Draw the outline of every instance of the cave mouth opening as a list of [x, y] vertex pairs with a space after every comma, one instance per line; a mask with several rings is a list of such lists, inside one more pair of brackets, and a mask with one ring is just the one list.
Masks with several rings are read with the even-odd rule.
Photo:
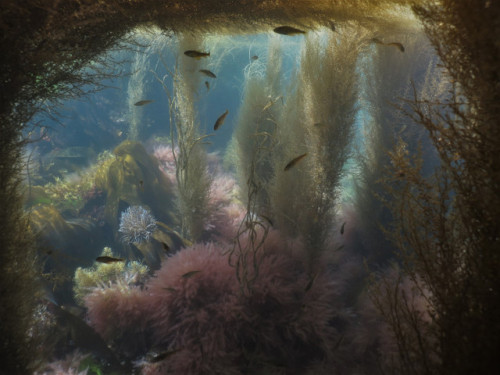
[[[491, 99], [499, 89], [492, 86], [490, 77], [498, 76], [491, 58], [497, 42], [493, 42], [482, 26], [499, 23], [481, 21], [480, 15], [492, 17], [496, 14], [490, 1], [479, 9], [464, 10], [465, 6], [448, 4], [450, 6], [439, 14], [451, 23], [458, 22], [458, 25], [435, 22], [438, 18], [424, 18], [430, 15], [421, 12], [418, 15], [426, 21], [426, 33], [438, 48], [435, 51], [425, 36], [415, 44], [393, 35], [405, 33], [405, 39], [423, 35], [422, 26], [416, 22], [409, 8], [366, 1], [355, 8], [351, 5], [335, 5], [331, 1], [318, 1], [313, 6], [300, 1], [289, 2], [286, 8], [274, 2], [210, 2], [188, 1], [180, 3], [159, 4], [150, 1], [78, 2], [71, 3], [56, 1], [53, 4], [23, 7], [15, 2], [7, 2], [1, 14], [2, 49], [0, 80], [4, 85], [0, 94], [1, 154], [0, 202], [2, 202], [0, 272], [2, 302], [5, 300], [0, 318], [4, 323], [0, 329], [6, 355], [3, 364], [11, 373], [29, 373], [30, 359], [38, 352], [39, 343], [26, 344], [26, 332], [34, 337], [33, 315], [40, 306], [33, 296], [40, 296], [39, 268], [34, 268], [34, 259], [38, 259], [36, 241], [27, 230], [29, 223], [24, 219], [22, 203], [24, 198], [20, 187], [24, 178], [23, 148], [34, 125], [40, 132], [32, 135], [38, 144], [59, 143], [59, 148], [68, 148], [67, 139], [86, 140], [96, 148], [109, 149], [128, 137], [131, 143], [124, 143], [118, 152], [122, 162], [134, 168], [149, 157], [132, 140], [147, 140], [168, 106], [157, 106], [157, 97], [164, 87], [157, 87], [155, 93], [147, 84], [141, 92], [137, 82], [130, 85], [136, 70], [130, 68], [134, 62], [119, 59], [120, 50], [136, 54], [151, 47], [137, 42], [137, 28], [151, 30], [158, 25], [168, 39], [175, 40], [185, 37], [217, 45], [212, 35], [219, 35], [221, 40], [234, 33], [233, 43], [261, 32], [269, 32], [278, 26], [288, 25], [312, 34], [323, 28], [334, 33], [337, 41], [346, 30], [368, 31], [365, 60], [356, 60], [356, 64], [339, 64], [343, 78], [351, 71], [361, 82], [361, 94], [357, 99], [339, 107], [351, 109], [359, 106], [353, 123], [370, 123], [372, 142], [381, 142], [385, 148], [394, 148], [387, 164], [396, 169], [392, 173], [382, 174], [380, 170], [365, 173], [378, 164], [369, 162], [386, 156], [381, 147], [365, 148], [363, 183], [373, 189], [379, 175], [396, 184], [389, 185], [390, 192], [398, 192], [393, 187], [401, 183], [418, 183], [418, 186], [434, 193], [408, 196], [416, 203], [411, 210], [400, 210], [402, 226], [410, 222], [413, 225], [404, 229], [419, 228], [411, 233], [414, 249], [439, 249], [435, 259], [425, 257], [433, 252], [417, 252], [417, 257], [412, 258], [408, 274], [415, 276], [414, 267], [423, 264], [436, 266], [434, 274], [425, 275], [426, 269], [423, 266], [417, 272], [423, 272], [426, 278], [413, 277], [413, 281], [419, 283], [419, 289], [426, 302], [418, 305], [425, 310], [429, 301], [439, 309], [431, 318], [439, 319], [442, 324], [429, 330], [426, 324], [417, 327], [417, 333], [431, 332], [432, 340], [412, 353], [395, 353], [391, 359], [409, 354], [407, 358], [418, 356], [422, 361], [412, 361], [430, 368], [440, 369], [442, 358], [455, 370], [471, 369], [471, 366], [486, 369], [494, 356], [488, 344], [499, 340], [497, 332], [487, 326], [496, 327], [495, 303], [498, 257], [489, 250], [496, 249], [498, 239], [491, 237], [490, 233], [497, 233], [497, 225], [493, 223], [499, 216], [494, 207], [500, 207], [499, 201], [490, 187], [498, 175], [496, 153], [489, 149], [498, 138], [489, 123], [498, 112]], [[315, 82], [328, 81], [325, 69], [302, 69], [306, 65], [308, 55], [320, 59], [324, 54], [315, 55], [317, 47], [308, 49], [303, 45], [286, 58], [288, 77], [299, 72], [296, 76], [301, 84], [283, 94], [268, 87], [264, 91], [266, 100], [247, 112], [247, 116], [270, 112], [267, 133], [276, 128], [273, 121], [280, 123], [275, 111], [286, 106], [288, 117], [280, 112], [281, 118], [293, 124], [297, 119], [311, 119], [310, 128], [280, 134], [281, 145], [288, 141], [294, 152], [278, 154], [281, 172], [302, 173], [305, 176], [314, 170], [312, 161], [328, 155], [328, 147], [319, 148], [326, 152], [303, 150], [302, 147], [313, 139], [319, 143], [328, 139], [324, 117], [313, 118], [311, 114], [319, 111], [323, 92], [313, 89]], [[256, 79], [270, 74], [268, 45], [261, 52], [256, 44], [256, 53], [250, 47], [241, 53], [235, 48], [227, 55], [229, 60], [200, 68], [217, 75], [217, 78], [205, 76], [184, 92], [207, 97], [200, 100], [203, 117], [208, 119], [202, 125], [203, 130], [211, 130], [217, 117], [225, 113], [226, 105], [217, 108], [218, 100], [211, 101], [209, 97], [226, 87], [225, 101], [233, 101], [228, 116], [213, 142], [227, 145], [232, 139], [229, 131], [238, 111], [238, 105], [244, 100], [247, 90], [231, 91], [222, 83], [225, 73], [238, 65], [233, 62], [245, 59], [237, 86], [243, 87], [247, 77]], [[453, 127], [435, 128], [427, 111], [417, 112], [423, 123], [414, 128], [398, 111], [418, 110], [424, 107], [405, 107], [400, 98], [416, 99], [412, 94], [443, 95], [447, 106], [444, 113], [450, 109], [467, 124], [467, 107], [448, 100], [461, 90], [448, 90], [453, 82], [439, 82], [442, 73], [435, 74], [442, 67], [434, 59], [437, 52], [453, 78], [463, 84], [466, 100], [472, 100], [472, 107], [482, 111], [474, 113], [474, 126], [460, 128], [458, 133], [449, 135]], [[247, 228], [251, 228], [256, 219], [288, 229], [288, 233], [317, 233], [323, 211], [316, 209], [313, 215], [294, 215], [294, 209], [300, 206], [293, 199], [286, 199], [294, 194], [281, 194], [281, 200], [273, 198], [282, 215], [276, 219], [267, 212], [255, 212], [247, 216]], [[81, 126], [61, 128], [70, 130], [70, 135], [62, 135], [62, 130], [55, 133], [36, 127], [38, 119], [56, 120], [54, 123], [67, 121], [53, 112], [63, 103], [65, 112], [72, 105], [79, 106], [74, 99], [85, 95], [90, 103], [84, 113], [92, 113], [92, 107], [102, 109], [107, 105], [118, 108], [108, 113], [111, 127], [96, 115], [91, 137], [84, 133], [91, 129], [84, 125], [86, 119], [76, 117], [71, 120]], [[337, 222], [333, 230], [343, 240], [354, 239], [351, 223], [356, 222], [375, 238], [380, 221], [386, 220], [387, 211], [379, 211], [365, 202], [363, 217], [357, 222], [353, 212], [346, 210], [343, 212], [348, 219]], [[415, 138], [432, 148], [423, 148], [425, 156], [435, 161], [441, 159], [451, 173], [434, 184], [429, 184], [422, 177], [429, 177], [436, 165], [427, 161], [417, 167], [422, 167], [422, 175], [415, 173], [415, 166], [408, 162], [408, 156], [418, 155], [419, 150], [410, 142]], [[81, 160], [96, 158], [74, 145], [72, 150], [57, 150], [52, 145], [50, 151], [55, 151], [43, 163], [56, 165], [61, 171], [72, 169]], [[72, 220], [71, 215], [80, 203], [78, 194], [64, 197], [67, 204], [60, 212], [49, 214], [85, 231], [85, 222]], [[355, 250], [364, 249], [367, 243], [380, 245], [370, 253], [373, 263], [387, 260], [387, 249], [395, 245], [383, 241], [359, 241]], [[439, 241], [434, 241], [435, 229], [432, 225], [436, 220], [425, 220], [433, 213], [432, 199], [437, 196], [445, 209], [440, 217], [443, 232], [437, 234]], [[121, 197], [111, 199], [116, 209], [103, 214], [93, 210], [89, 215], [114, 216], [101, 227], [108, 228], [119, 223], [118, 213], [126, 209]], [[129, 74], [129, 85], [122, 90], [122, 96], [111, 98], [105, 86], [111, 84], [113, 78]], [[136, 177], [132, 184], [136, 195], [128, 194], [129, 205], [135, 198], [151, 193], [149, 179]], [[386, 127], [377, 127], [377, 123], [398, 123], [403, 125], [396, 132], [406, 143], [383, 143], [394, 138], [385, 136]], [[290, 181], [276, 178], [273, 182], [282, 189], [301, 189], [308, 192], [300, 182], [308, 179], [291, 179]], [[159, 245], [165, 251], [165, 247], [186, 246], [182, 228], [177, 231], [182, 235], [161, 238], [165, 246]], [[462, 217], [451, 215], [448, 204], [453, 203], [446, 183], [452, 181]], [[485, 349], [473, 354], [479, 359], [463, 363], [469, 356], [469, 344], [454, 332], [458, 332], [469, 340], [478, 341], [478, 346]], [[354, 280], [346, 301], [354, 306], [360, 289], [363, 289], [362, 277]], [[344, 335], [330, 343], [341, 356], [350, 339]], [[311, 276], [297, 294], [313, 290], [322, 279]], [[198, 211], [191, 209], [185, 212], [192, 214], [186, 233], [203, 233], [194, 230]], [[410, 313], [406, 318], [413, 318], [422, 311], [404, 310], [408, 305], [398, 305], [400, 299], [388, 308], [404, 308], [396, 313]], [[320, 194], [331, 179], [321, 180], [321, 173], [313, 174]], [[203, 276], [188, 269], [182, 276], [186, 283]], [[279, 361], [270, 363], [278, 372], [287, 356], [277, 349]], [[173, 216], [169, 212], [154, 212], [155, 220], [166, 221]], [[349, 322], [348, 315], [330, 321], [328, 328]], [[440, 301], [428, 296], [426, 287], [430, 285], [434, 291], [446, 290], [445, 294], [436, 293]], [[342, 85], [334, 93], [349, 100], [347, 85]], [[136, 247], [135, 256], [151, 254], [148, 247]], [[315, 202], [314, 199], [329, 200], [326, 194], [310, 195], [307, 202]], [[191, 116], [186, 103], [194, 102], [194, 99], [177, 104], [184, 109], [183, 116]], [[432, 136], [438, 133], [432, 140], [420, 137], [426, 125]], [[71, 243], [83, 244], [92, 237], [84, 235]], [[410, 363], [399, 364], [417, 373], [421, 370]], [[432, 337], [446, 338], [437, 349]], [[342, 174], [357, 168], [346, 162]], [[444, 256], [450, 256], [453, 259], [440, 270]], [[167, 57], [167, 66], [175, 66], [175, 58]], [[438, 253], [447, 249], [460, 248], [460, 252]], [[447, 306], [466, 306], [458, 311], [447, 309]], [[146, 83], [159, 83], [155, 76], [146, 79]], [[286, 103], [290, 97], [295, 97], [296, 107]], [[219, 43], [220, 50], [226, 49], [231, 42]], [[400, 336], [411, 341], [414, 337], [406, 332]], [[164, 131], [159, 138], [167, 139], [172, 133]], [[342, 197], [348, 199], [356, 195], [352, 190]], [[174, 52], [182, 58], [187, 48]], [[135, 123], [144, 125], [133, 130], [129, 125]], [[376, 220], [361, 220], [380, 213]], [[405, 280], [400, 285], [415, 289]], [[446, 14], [460, 14], [467, 16], [455, 18]], [[251, 344], [252, 356], [259, 346]], [[422, 54], [415, 54], [412, 46], [416, 46]], [[142, 112], [151, 114], [151, 118], [141, 117]], [[93, 201], [103, 205], [102, 196]], [[488, 291], [488, 293], [472, 293], [471, 290]], [[344, 51], [343, 59], [349, 55], [349, 48]], [[486, 321], [486, 324], [473, 326], [478, 321]], [[344, 244], [334, 247], [345, 251]], [[257, 84], [251, 87], [258, 91], [261, 87]], [[363, 72], [359, 66], [371, 67]], [[470, 192], [486, 192], [478, 196]], [[310, 257], [310, 264], [314, 264], [315, 257]], [[173, 82], [166, 85], [172, 91]], [[419, 211], [419, 204], [427, 210]], [[148, 261], [156, 262], [152, 255]], [[356, 129], [356, 134], [362, 133], [361, 129]], [[459, 30], [462, 37], [453, 32]], [[460, 182], [452, 179], [460, 176]], [[45, 197], [37, 202], [43, 204]], [[280, 334], [288, 332], [286, 328]]]

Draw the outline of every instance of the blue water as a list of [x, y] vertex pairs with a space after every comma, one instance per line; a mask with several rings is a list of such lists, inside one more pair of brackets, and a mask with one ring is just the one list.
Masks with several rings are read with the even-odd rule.
[[[31, 132], [31, 139], [37, 140], [42, 132], [45, 136], [36, 146], [42, 155], [51, 151], [71, 146], [90, 147], [97, 153], [107, 149], [111, 149], [129, 137], [130, 118], [129, 114], [128, 89], [129, 81], [134, 73], [133, 62], [140, 55], [151, 53], [146, 46], [139, 54], [134, 51], [125, 51], [111, 52], [113, 60], [122, 61], [120, 68], [122, 74], [116, 78], [100, 81], [105, 88], [97, 92], [93, 92], [73, 100], [66, 101], [51, 110], [51, 116], [41, 113], [31, 123], [41, 124], [42, 130], [38, 127], [34, 129], [28, 127], [26, 133]], [[229, 112], [224, 125], [211, 140], [210, 151], [223, 150], [229, 141], [237, 118], [238, 109], [241, 104], [245, 79], [245, 69], [249, 69], [249, 64], [259, 64], [264, 72], [267, 62], [268, 39], [277, 37], [271, 34], [256, 34], [243, 36], [221, 37], [223, 48], [230, 51], [213, 71], [217, 76], [216, 80], [202, 75], [197, 92], [195, 105], [198, 115], [200, 132], [210, 133], [217, 118], [228, 108]], [[170, 129], [167, 96], [151, 70], [155, 70], [160, 77], [166, 73], [159, 60], [159, 54], [166, 61], [169, 68], [173, 69], [176, 63], [181, 65], [187, 58], [177, 48], [176, 42], [172, 42], [160, 50], [155, 48], [153, 53], [147, 57], [142, 69], [146, 71], [142, 82], [144, 90], [142, 97], [136, 97], [137, 101], [142, 100], [153, 100], [153, 103], [141, 107], [131, 108], [141, 112], [142, 120], [139, 125], [139, 134], [137, 140], [145, 142], [155, 137], [170, 136]], [[284, 82], [288, 82], [299, 64], [301, 46], [305, 37], [299, 36], [292, 40], [285, 36], [279, 36], [285, 42], [282, 75]], [[205, 67], [205, 60], [201, 60], [199, 65], [201, 69]], [[206, 88], [205, 81], [210, 82], [210, 91]], [[84, 87], [84, 90], [92, 91], [95, 87]], [[257, 56], [258, 60], [253, 60], [252, 56]], [[213, 54], [210, 59], [217, 59]], [[171, 85], [171, 80], [166, 80]]]

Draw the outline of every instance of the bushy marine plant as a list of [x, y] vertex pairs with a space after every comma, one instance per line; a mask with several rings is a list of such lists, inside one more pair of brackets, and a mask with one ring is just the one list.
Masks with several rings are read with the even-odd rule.
[[[164, 59], [160, 57], [163, 67], [168, 73], [161, 78], [155, 71], [154, 76], [162, 86], [167, 96], [169, 108], [170, 136], [172, 143], [172, 150], [176, 168], [177, 194], [177, 205], [180, 216], [181, 232], [182, 236], [191, 240], [199, 240], [204, 232], [204, 225], [211, 213], [209, 201], [211, 178], [208, 172], [207, 155], [205, 147], [207, 135], [202, 134], [196, 110], [194, 106], [197, 86], [199, 82], [200, 76], [191, 74], [193, 70], [199, 69], [199, 62], [194, 59], [184, 60], [182, 64], [176, 65], [174, 72], [168, 67]], [[200, 48], [200, 41], [188, 35], [182, 35], [179, 44], [180, 58], [186, 58], [182, 51]], [[173, 78], [173, 82], [169, 83], [166, 80], [169, 76]], [[174, 86], [171, 94], [170, 84]]]
[[[451, 87], [445, 98], [437, 101], [415, 94], [410, 116], [428, 131], [441, 160], [441, 165], [431, 177], [423, 173], [421, 155], [409, 154], [404, 143], [399, 143], [391, 155], [393, 167], [386, 175], [388, 191], [394, 198], [390, 206], [396, 219], [391, 236], [401, 250], [404, 269], [420, 291], [430, 290], [429, 302], [432, 313], [432, 333], [438, 344], [419, 352], [417, 347], [409, 345], [414, 335], [398, 336], [398, 344], [407, 350], [400, 353], [401, 360], [398, 365], [407, 373], [416, 372], [416, 363], [429, 363], [423, 373], [462, 374], [495, 372], [498, 368], [498, 348], [500, 344], [500, 298], [499, 294], [500, 242], [498, 237], [500, 210], [500, 156], [498, 152], [500, 140], [498, 121], [500, 112], [500, 94], [498, 80], [500, 74], [498, 34], [500, 15], [500, 2], [457, 2], [444, 0], [437, 4], [430, 1], [414, 8], [443, 63]], [[400, 302], [397, 312], [407, 319], [412, 317], [404, 310], [405, 304]], [[408, 353], [431, 354], [435, 361], [426, 361], [426, 356], [409, 356]], [[422, 334], [427, 327], [416, 325], [414, 334]]]
[[[108, 264], [104, 263], [95, 263], [92, 267], [88, 268], [78, 267], [75, 272], [74, 279], [74, 285], [73, 289], [75, 298], [78, 303], [83, 304], [84, 297], [93, 291], [94, 288], [102, 287], [105, 285], [110, 285], [114, 283], [123, 282], [128, 285], [138, 284], [146, 278], [149, 272], [148, 267], [136, 261], [130, 262], [117, 262]], [[110, 247], [105, 247], [100, 256], [115, 257]]]
[[[316, 265], [316, 261], [321, 258], [321, 252], [326, 248], [334, 221], [334, 215], [339, 194], [340, 180], [343, 174], [343, 168], [349, 156], [357, 111], [358, 79], [356, 68], [358, 57], [364, 45], [364, 33], [362, 29], [347, 28], [339, 32], [325, 31], [325, 42], [316, 36], [308, 35], [301, 56], [300, 69], [286, 99], [285, 106], [279, 119], [276, 134], [280, 147], [273, 153], [274, 175], [270, 187], [271, 205], [276, 225], [290, 235], [299, 236], [306, 242], [310, 253], [309, 266], [312, 273]], [[285, 166], [296, 157], [306, 153], [302, 161], [286, 171]]]
[[167, 224], [176, 223], [176, 217], [173, 212], [173, 195], [171, 182], [160, 172], [157, 160], [146, 152], [144, 146], [140, 143], [127, 140], [123, 142], [114, 149], [115, 158], [109, 164], [105, 163], [96, 173], [95, 182], [96, 187], [106, 195], [106, 202], [104, 213], [105, 220], [114, 230], [118, 230], [120, 213], [129, 206], [147, 205], [152, 208], [157, 219]]
[[157, 228], [156, 220], [149, 210], [141, 206], [131, 206], [124, 211], [123, 211], [120, 217], [119, 229], [118, 230], [121, 234], [122, 241], [126, 243], [136, 243], [147, 242]]
[[303, 250], [299, 244], [287, 243], [274, 231], [266, 240], [266, 251], [260, 265], [261, 275], [254, 284], [254, 292], [251, 296], [242, 295], [233, 269], [224, 254], [229, 245], [197, 244], [181, 251], [164, 261], [163, 266], [142, 290], [132, 287], [128, 289], [117, 286], [96, 289], [85, 298], [90, 323], [101, 335], [134, 357], [154, 348], [156, 352], [176, 351], [167, 360], [154, 363], [142, 362], [144, 373], [165, 374], [169, 372], [188, 374], [211, 373], [228, 373], [276, 371], [281, 367], [306, 370], [316, 367], [325, 371], [320, 362], [332, 364], [334, 349], [341, 337], [341, 323], [337, 326], [331, 321], [346, 322], [350, 313], [342, 305], [340, 284], [325, 270], [311, 278], [303, 266]]
[[363, 72], [362, 77], [362, 101], [367, 104], [363, 109], [363, 142], [359, 147], [356, 154], [357, 169], [355, 173], [354, 189], [355, 193], [353, 203], [357, 216], [358, 224], [355, 229], [358, 233], [359, 242], [355, 249], [364, 253], [370, 266], [382, 264], [394, 255], [395, 247], [387, 237], [382, 228], [388, 226], [392, 219], [391, 211], [382, 201], [391, 199], [380, 180], [385, 173], [387, 167], [391, 162], [388, 154], [402, 137], [408, 143], [413, 153], [418, 147], [425, 147], [427, 164], [435, 163], [436, 155], [423, 128], [415, 127], [413, 121], [403, 114], [410, 109], [408, 102], [412, 96], [414, 90], [424, 93], [434, 100], [443, 95], [446, 85], [437, 67], [437, 59], [425, 34], [419, 27], [412, 29], [400, 29], [391, 33], [391, 40], [398, 40], [404, 47], [404, 52], [390, 46], [373, 43], [367, 44], [367, 49], [360, 62], [360, 68]]

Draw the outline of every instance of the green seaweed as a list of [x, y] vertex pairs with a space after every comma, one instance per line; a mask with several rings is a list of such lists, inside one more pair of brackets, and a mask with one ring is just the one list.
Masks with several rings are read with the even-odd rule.
[[177, 220], [173, 211], [173, 194], [171, 184], [159, 169], [157, 160], [150, 156], [139, 142], [126, 140], [113, 150], [115, 158], [102, 166], [96, 175], [95, 182], [97, 188], [106, 194], [105, 219], [116, 231], [118, 227], [118, 223], [121, 212], [130, 206], [137, 205], [147, 205], [154, 208], [154, 215], [161, 221], [175, 224]]
[[86, 375], [103, 375], [106, 374], [102, 371], [100, 363], [93, 358], [92, 356], [88, 356], [81, 361], [78, 367], [78, 371], [86, 371]]
[[[119, 282], [124, 279], [126, 273], [135, 280], [133, 282], [138, 282], [146, 277], [149, 272], [149, 268], [141, 263], [136, 261], [130, 262], [117, 262], [108, 264], [95, 262], [93, 266], [89, 268], [78, 267], [75, 272], [74, 279], [74, 284], [73, 288], [75, 299], [78, 303], [83, 304], [84, 297], [92, 291], [92, 289], [106, 284]], [[102, 252], [101, 256], [115, 257], [110, 247], [105, 247]]]

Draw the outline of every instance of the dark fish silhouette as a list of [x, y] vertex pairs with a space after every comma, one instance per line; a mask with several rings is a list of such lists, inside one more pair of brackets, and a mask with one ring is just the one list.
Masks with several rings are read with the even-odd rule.
[[333, 349], [334, 350], [338, 349], [342, 342], [344, 338], [344, 335], [342, 335], [335, 345]]
[[394, 42], [386, 43], [381, 40], [377, 38], [373, 38], [372, 37], [371, 42], [387, 46], [393, 46], [397, 48], [402, 52], [405, 52], [405, 48], [404, 47], [401, 43], [397, 42]]
[[405, 52], [405, 48], [404, 47], [401, 43], [397, 42], [392, 42], [390, 43], [386, 43], [387, 46], [393, 46], [399, 49], [401, 52]]
[[229, 112], [226, 108], [226, 111], [220, 116], [219, 117], [216, 121], [214, 125], [214, 131], [218, 130], [223, 123], [224, 123], [225, 119]]
[[136, 106], [143, 106], [149, 104], [153, 102], [153, 100], [143, 100], [139, 101], [133, 104]]
[[282, 100], [282, 105], [283, 103], [283, 97], [280, 95], [273, 100], [274, 99], [270, 99], [268, 103], [263, 107], [262, 112], [266, 111], [268, 109], [272, 106], [280, 99]]
[[251, 57], [251, 60], [255, 60], [254, 61], [258, 59], [258, 57], [259, 56], [255, 55]]
[[97, 263], [98, 262], [107, 264], [119, 262], [123, 262], [125, 260], [122, 258], [118, 258], [107, 256], [100, 256], [96, 258]]
[[207, 89], [208, 92], [210, 89], [210, 83], [207, 81], [205, 81], [205, 85]]
[[319, 274], [315, 274], [310, 280], [306, 286], [304, 291], [306, 292], [310, 290], [312, 287], [318, 275]]
[[344, 234], [344, 230], [345, 228], [346, 222], [344, 222], [341, 227], [340, 232], [341, 236], [342, 235]]
[[293, 167], [300, 161], [307, 156], [307, 153], [303, 153], [305, 154], [300, 155], [293, 159], [285, 166], [284, 171], [286, 171], [292, 168]]
[[182, 275], [183, 278], [188, 279], [195, 275], [196, 274], [202, 271], [198, 270], [193, 270], [195, 271], [191, 271], [186, 273]]
[[334, 250], [335, 251], [340, 251], [341, 250], [346, 246], [343, 244], [341, 245]]
[[183, 53], [187, 56], [196, 59], [201, 59], [201, 58], [210, 56], [210, 52], [201, 52], [194, 50], [188, 50]]
[[272, 226], [274, 226], [273, 222], [269, 217], [264, 215], [259, 215], [264, 219]]
[[181, 348], [178, 349], [166, 351], [162, 353], [156, 355], [152, 357], [149, 361], [150, 363], [154, 363], [162, 361], [166, 359], [172, 355], [182, 350]]
[[200, 69], [199, 72], [200, 72], [207, 76], [211, 78], [216, 78], [216, 75], [212, 72], [209, 70], [204, 69]]
[[300, 30], [290, 26], [281, 26], [275, 28], [274, 31], [275, 32], [279, 34], [292, 36], [295, 35], [301, 34], [305, 34], [305, 31]]

